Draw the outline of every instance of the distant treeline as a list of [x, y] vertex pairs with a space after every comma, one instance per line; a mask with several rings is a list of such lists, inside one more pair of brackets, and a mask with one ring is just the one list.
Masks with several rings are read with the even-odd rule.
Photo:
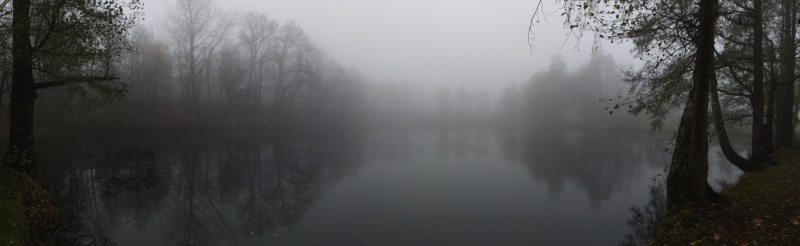
[[[133, 46], [112, 64], [120, 80], [108, 83], [123, 89], [124, 94], [112, 95], [102, 90], [87, 90], [78, 84], [40, 90], [36, 115], [38, 130], [63, 130], [65, 126], [90, 129], [105, 128], [161, 128], [251, 126], [272, 125], [312, 118], [329, 124], [345, 122], [360, 103], [363, 80], [355, 70], [345, 68], [324, 53], [305, 33], [298, 25], [291, 21], [280, 23], [262, 13], [252, 12], [241, 14], [221, 11], [212, 0], [178, 0], [170, 7], [164, 35], [160, 36], [153, 30], [143, 26], [136, 26], [128, 36]], [[7, 113], [10, 77], [10, 70], [2, 70], [0, 78], [0, 108]], [[7, 128], [8, 122], [4, 120], [0, 123]]]
[[[490, 91], [459, 86], [431, 86], [402, 82], [368, 82], [355, 70], [344, 67], [325, 54], [296, 23], [289, 21], [280, 23], [259, 12], [236, 13], [223, 11], [214, 5], [214, 0], [178, 0], [170, 9], [164, 31], [159, 32], [143, 26], [135, 26], [127, 37], [131, 44], [110, 66], [120, 79], [106, 82], [100, 87], [77, 83], [39, 90], [35, 116], [37, 131], [142, 130], [161, 130], [266, 127], [348, 127], [365, 125], [478, 125], [519, 124], [536, 127], [569, 127], [621, 128], [639, 124], [634, 118], [617, 112], [612, 101], [623, 95], [628, 87], [620, 81], [620, 72], [610, 55], [599, 54], [575, 72], [569, 73], [563, 61], [556, 57], [548, 70], [537, 73], [528, 82], [508, 87], [495, 100]], [[0, 66], [0, 113], [7, 114], [10, 77], [8, 66]], [[0, 119], [0, 127], [8, 127], [7, 119]]]
[[621, 80], [622, 76], [621, 71], [611, 55], [600, 52], [592, 57], [589, 61], [574, 72], [569, 72], [566, 65], [560, 56], [553, 56], [549, 69], [537, 73], [526, 82], [518, 85], [514, 83], [503, 91], [498, 102], [497, 116], [503, 119], [526, 122], [531, 127], [544, 130], [561, 129], [569, 128], [574, 130], [589, 129], [626, 129], [633, 128], [640, 129], [647, 124], [645, 120], [639, 119], [627, 113], [627, 108], [620, 108], [619, 102], [623, 101], [630, 86]]

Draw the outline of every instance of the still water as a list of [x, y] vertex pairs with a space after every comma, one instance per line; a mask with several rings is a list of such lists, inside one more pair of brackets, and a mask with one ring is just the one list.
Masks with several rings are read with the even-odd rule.
[[[278, 138], [246, 133], [188, 134], [153, 134], [53, 137], [40, 137], [40, 160], [50, 163], [42, 168], [69, 219], [71, 237], [84, 243], [127, 245], [617, 245], [632, 229], [625, 223], [631, 216], [628, 208], [648, 202], [648, 186], [663, 178], [660, 174], [669, 159], [669, 141], [648, 133], [627, 134], [603, 132], [531, 132], [519, 130], [463, 129], [406, 129], [357, 134], [327, 134]], [[711, 147], [709, 183], [732, 182], [740, 173], [725, 161], [717, 148]]]

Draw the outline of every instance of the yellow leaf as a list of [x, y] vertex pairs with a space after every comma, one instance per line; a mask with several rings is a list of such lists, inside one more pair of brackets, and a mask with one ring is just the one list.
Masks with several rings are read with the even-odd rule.
[[800, 225], [800, 221], [796, 220], [791, 220], [791, 223], [794, 225]]

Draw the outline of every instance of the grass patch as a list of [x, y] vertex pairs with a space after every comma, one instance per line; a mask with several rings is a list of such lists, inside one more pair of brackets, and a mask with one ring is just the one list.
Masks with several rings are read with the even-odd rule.
[[6, 168], [0, 168], [0, 244], [5, 245], [21, 245], [24, 238], [29, 234], [28, 227], [28, 220], [25, 215], [25, 200], [26, 194], [23, 175]]
[[17, 172], [4, 167], [0, 167], [0, 245], [51, 245], [56, 243], [56, 233], [62, 224], [60, 212], [53, 204], [49, 194], [35, 179], [24, 173]]
[[780, 151], [775, 155], [777, 164], [760, 173], [742, 175], [734, 186], [720, 193], [728, 198], [726, 202], [715, 203], [693, 204], [671, 215], [653, 228], [653, 244], [659, 245], [800, 245], [800, 148]]

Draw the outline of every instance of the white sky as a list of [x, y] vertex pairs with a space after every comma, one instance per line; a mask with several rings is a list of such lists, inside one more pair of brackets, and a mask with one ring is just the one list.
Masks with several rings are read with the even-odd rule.
[[[578, 52], [573, 39], [564, 46], [566, 32], [563, 28], [560, 13], [553, 3], [546, 7], [549, 23], [543, 22], [536, 26], [535, 48], [528, 47], [527, 27], [538, 0], [216, 0], [215, 4], [223, 9], [242, 12], [253, 11], [262, 12], [281, 23], [292, 19], [301, 26], [311, 38], [331, 56], [347, 67], [355, 68], [367, 79], [373, 81], [402, 81], [411, 83], [430, 84], [432, 89], [439, 84], [465, 86], [469, 88], [485, 88], [494, 91], [515, 82], [519, 83], [526, 80], [536, 72], [548, 68], [552, 54], [561, 53], [570, 69], [576, 69], [590, 57], [592, 40], [584, 39]], [[174, 0], [144, 0], [146, 24], [162, 33], [165, 22], [165, 8], [174, 4]], [[630, 56], [631, 45], [604, 44], [603, 49], [613, 54], [618, 63], [637, 64]], [[555, 1], [545, 0], [549, 4]]]

